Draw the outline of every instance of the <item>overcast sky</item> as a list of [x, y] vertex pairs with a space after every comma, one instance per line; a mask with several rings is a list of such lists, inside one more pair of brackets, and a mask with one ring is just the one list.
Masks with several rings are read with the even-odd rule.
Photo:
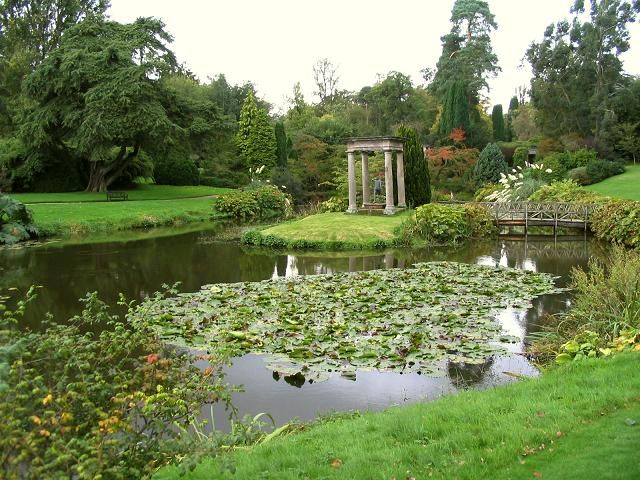
[[[298, 0], [111, 0], [110, 18], [122, 22], [129, 22], [140, 16], [160, 17], [175, 38], [172, 48], [179, 58], [203, 81], [222, 72], [230, 83], [254, 82], [260, 97], [282, 108], [291, 94], [295, 82], [300, 82], [307, 101], [315, 101], [312, 67], [321, 58], [327, 58], [338, 67], [340, 79], [338, 88], [356, 91], [375, 82], [378, 74], [385, 74], [394, 70], [410, 75], [415, 84], [421, 83], [420, 69], [435, 66], [441, 51], [440, 37], [450, 29], [449, 19], [453, 0], [324, 0], [318, 1]], [[488, 0], [499, 26], [491, 41], [503, 72], [490, 82], [490, 99], [492, 104], [502, 103], [505, 110], [518, 85], [529, 85], [530, 73], [528, 67], [520, 67], [526, 48], [532, 41], [541, 39], [546, 26], [568, 16], [573, 0]], [[640, 24], [630, 26], [632, 49], [623, 56], [626, 72], [640, 75]]]

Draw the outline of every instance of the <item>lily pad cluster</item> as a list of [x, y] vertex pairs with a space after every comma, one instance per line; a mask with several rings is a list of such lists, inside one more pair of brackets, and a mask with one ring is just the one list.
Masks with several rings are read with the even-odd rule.
[[248, 353], [266, 354], [267, 367], [285, 376], [300, 373], [309, 379], [322, 380], [334, 371], [347, 376], [354, 375], [356, 369], [376, 369], [382, 371], [436, 373], [445, 360], [468, 363], [481, 363], [491, 356], [505, 351], [501, 343], [513, 340], [503, 334], [495, 316], [498, 311], [507, 307], [528, 308], [532, 299], [540, 295], [558, 292], [550, 275], [519, 270], [446, 262], [419, 263], [410, 269], [396, 269], [309, 276], [253, 282], [208, 285], [194, 293], [186, 293], [141, 305], [136, 315], [150, 319], [165, 338], [173, 342], [201, 349], [227, 349], [233, 356]]

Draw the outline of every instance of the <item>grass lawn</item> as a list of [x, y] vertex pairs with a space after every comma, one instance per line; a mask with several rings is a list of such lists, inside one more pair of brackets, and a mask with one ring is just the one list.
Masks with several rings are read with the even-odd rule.
[[[159, 185], [141, 185], [132, 190], [127, 190], [129, 201], [154, 200], [200, 197], [207, 196], [216, 195], [230, 191], [232, 189], [203, 186], [181, 186]], [[11, 194], [12, 197], [26, 204], [39, 203], [94, 202], [102, 202], [106, 201], [106, 193], [82, 192], [65, 192], [63, 193], [21, 193]]]
[[105, 202], [33, 204], [28, 207], [33, 213], [35, 223], [45, 236], [56, 235], [73, 235], [165, 225], [188, 223], [210, 219], [213, 214], [213, 198], [199, 199], [130, 201], [118, 202]]
[[[637, 453], [640, 437], [640, 354], [628, 353], [612, 358], [575, 362], [547, 373], [540, 377], [485, 391], [469, 391], [445, 397], [433, 402], [392, 408], [380, 413], [367, 413], [355, 418], [321, 422], [296, 433], [275, 438], [254, 447], [229, 454], [236, 470], [234, 475], [220, 468], [226, 461], [206, 460], [183, 478], [173, 467], [160, 471], [155, 478], [164, 480], [184, 478], [191, 479], [347, 479], [520, 479], [533, 478], [566, 479], [638, 479], [640, 474]], [[634, 427], [625, 423], [627, 417], [638, 422]]]
[[316, 241], [338, 241], [358, 243], [365, 243], [380, 240], [390, 241], [395, 237], [394, 231], [408, 217], [408, 213], [403, 213], [390, 216], [384, 215], [357, 215], [342, 213], [323, 213], [306, 217], [302, 219], [277, 225], [262, 231], [262, 235], [272, 235], [290, 242], [299, 240]]
[[625, 173], [608, 178], [601, 182], [584, 187], [588, 190], [607, 196], [615, 198], [620, 198], [640, 201], [640, 165], [627, 165]]

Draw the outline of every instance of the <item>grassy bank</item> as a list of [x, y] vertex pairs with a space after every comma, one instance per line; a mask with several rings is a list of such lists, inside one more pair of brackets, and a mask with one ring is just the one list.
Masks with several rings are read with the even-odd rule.
[[179, 477], [177, 470], [166, 469], [157, 474], [156, 479], [207, 479], [218, 478], [241, 479], [255, 478], [268, 479], [332, 478], [357, 479], [453, 478], [478, 479], [560, 478], [565, 479], [606, 478], [627, 479], [638, 478], [640, 470], [634, 445], [640, 443], [640, 426], [628, 426], [628, 418], [640, 422], [640, 376], [636, 375], [640, 364], [640, 354], [627, 353], [612, 358], [571, 363], [543, 376], [487, 391], [470, 391], [442, 398], [435, 402], [390, 409], [380, 413], [368, 413], [357, 418], [319, 424], [299, 433], [277, 438], [252, 448], [230, 454], [236, 469], [235, 475], [220, 469], [223, 462], [208, 460], [186, 477]]
[[396, 236], [396, 231], [408, 216], [408, 211], [393, 216], [379, 215], [355, 215], [343, 213], [323, 213], [284, 223], [263, 230], [251, 232], [243, 237], [244, 242], [250, 244], [271, 247], [294, 248], [379, 248], [391, 245]]
[[640, 201], [640, 165], [626, 166], [626, 172], [622, 174], [611, 177], [599, 183], [583, 187], [586, 189], [609, 197], [626, 199]]
[[209, 220], [213, 214], [213, 199], [184, 199], [171, 201], [163, 200], [133, 201], [119, 202], [97, 202], [54, 204], [33, 204], [29, 206], [33, 213], [33, 217], [36, 224], [43, 236], [58, 236], [81, 235], [93, 233], [168, 225], [182, 224]]
[[[221, 194], [230, 191], [232, 189], [203, 186], [180, 186], [158, 185], [141, 185], [134, 189], [126, 190], [130, 201], [160, 200], [186, 198], [195, 198]], [[90, 192], [65, 192], [61, 193], [21, 193], [11, 194], [12, 197], [26, 204], [39, 203], [103, 202], [106, 202], [106, 193]]]

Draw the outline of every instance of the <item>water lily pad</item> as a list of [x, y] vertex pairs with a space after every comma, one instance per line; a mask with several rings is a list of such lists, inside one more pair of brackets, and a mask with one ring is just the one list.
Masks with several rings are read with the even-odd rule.
[[418, 264], [413, 268], [309, 276], [253, 282], [204, 286], [200, 291], [141, 305], [134, 316], [149, 318], [164, 337], [178, 343], [204, 349], [222, 347], [234, 355], [253, 353], [278, 355], [265, 360], [270, 369], [287, 376], [302, 374], [317, 381], [327, 378], [327, 373], [350, 374], [357, 369], [370, 369], [431, 374], [442, 368], [445, 359], [477, 365], [495, 354], [506, 353], [503, 343], [515, 340], [502, 332], [495, 315], [502, 309], [512, 307], [523, 309], [530, 307], [530, 301], [540, 295], [558, 292], [550, 275], [521, 270], [444, 262]]

